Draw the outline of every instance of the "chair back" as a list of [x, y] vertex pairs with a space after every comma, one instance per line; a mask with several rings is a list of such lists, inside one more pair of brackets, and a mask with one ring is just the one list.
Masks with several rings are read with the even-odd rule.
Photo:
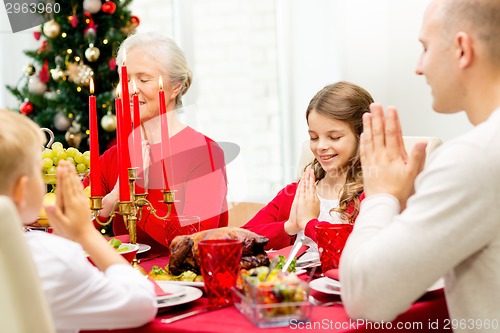
[[229, 209], [228, 211], [229, 215], [229, 219], [228, 226], [240, 227], [250, 220], [250, 219], [254, 217], [257, 212], [266, 205], [262, 203], [252, 202], [228, 202]]
[[19, 333], [53, 333], [55, 330], [30, 251], [23, 235], [21, 222], [16, 209], [11, 199], [5, 196], [0, 196], [0, 332]]
[[[409, 155], [413, 148], [416, 143], [421, 142], [427, 142], [426, 152], [428, 157], [435, 149], [443, 143], [441, 139], [437, 137], [425, 136], [403, 136], [404, 145], [407, 152]], [[314, 156], [310, 149], [308, 138], [302, 145], [297, 176], [299, 178], [301, 177], [305, 167], [314, 160]]]

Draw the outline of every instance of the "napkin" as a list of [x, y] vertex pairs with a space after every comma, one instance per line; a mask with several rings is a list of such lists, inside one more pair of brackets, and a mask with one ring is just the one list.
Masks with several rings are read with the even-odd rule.
[[338, 269], [331, 269], [325, 272], [324, 271], [324, 275], [329, 278], [339, 281], [339, 274]]
[[165, 292], [156, 282], [153, 278], [149, 277], [148, 276], [148, 280], [153, 284], [155, 291], [155, 293], [157, 297], [162, 296], [167, 296], [172, 294], [169, 292]]
[[[279, 256], [277, 255], [282, 255], [286, 257], [290, 254], [290, 252], [292, 249], [293, 245], [291, 245], [289, 246], [273, 252], [268, 252], [268, 255], [269, 259], [274, 259], [272, 258]], [[296, 258], [300, 257], [302, 254], [306, 252], [309, 247], [310, 246], [304, 245], [302, 245], [299, 249], [295, 257]]]

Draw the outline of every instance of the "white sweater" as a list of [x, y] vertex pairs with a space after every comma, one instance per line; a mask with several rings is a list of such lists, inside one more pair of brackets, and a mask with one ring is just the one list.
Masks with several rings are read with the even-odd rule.
[[[454, 332], [492, 332], [500, 330], [500, 108], [487, 120], [466, 134], [443, 145], [431, 156], [425, 169], [417, 178], [415, 185], [416, 193], [409, 199], [406, 209], [400, 214], [399, 202], [392, 196], [385, 194], [368, 197], [362, 202], [361, 210], [342, 256], [340, 266], [340, 276], [342, 283], [342, 297], [348, 314], [354, 318], [363, 318], [375, 321], [388, 321], [405, 311], [440, 277], [445, 276], [445, 292], [451, 319], [478, 321], [468, 326], [454, 327]], [[488, 320], [497, 322], [496, 330], [479, 328], [480, 323], [484, 324]]]

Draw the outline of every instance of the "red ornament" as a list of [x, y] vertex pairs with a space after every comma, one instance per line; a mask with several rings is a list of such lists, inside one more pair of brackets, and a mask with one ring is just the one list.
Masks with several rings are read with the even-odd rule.
[[140, 24], [140, 20], [139, 17], [135, 16], [131, 16], [130, 21], [132, 25], [136, 27]]
[[43, 64], [42, 68], [39, 73], [39, 78], [42, 82], [47, 83], [49, 82], [50, 78], [48, 67], [48, 60], [46, 59]]
[[113, 58], [111, 59], [110, 59], [108, 64], [111, 71], [115, 71], [117, 66], [116, 64], [116, 60], [117, 59]]
[[33, 33], [34, 37], [37, 41], [40, 40], [42, 34], [41, 31], [34, 31]]
[[27, 100], [22, 103], [21, 102], [20, 108], [20, 112], [25, 115], [29, 115], [34, 109], [34, 104]]
[[71, 23], [70, 23], [73, 28], [76, 28], [78, 24], [79, 20], [78, 22], [78, 17], [76, 15], [72, 15], [74, 16], [71, 16]]
[[101, 9], [104, 13], [112, 15], [116, 10], [116, 5], [114, 2], [110, 1], [105, 1], [107, 2], [103, 3]]

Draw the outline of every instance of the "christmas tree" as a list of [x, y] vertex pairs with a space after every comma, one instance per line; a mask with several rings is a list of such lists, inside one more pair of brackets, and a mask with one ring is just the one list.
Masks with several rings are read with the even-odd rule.
[[34, 62], [28, 64], [16, 87], [8, 86], [9, 91], [20, 101], [19, 111], [31, 118], [42, 127], [50, 128], [55, 133], [55, 140], [84, 151], [88, 149], [88, 100], [90, 79], [93, 78], [98, 107], [100, 148], [102, 153], [115, 135], [116, 121], [114, 110], [115, 91], [119, 78], [116, 69], [115, 55], [119, 45], [139, 25], [139, 19], [132, 15], [128, 7], [132, 0], [70, 0], [55, 0], [53, 4], [60, 3], [59, 11], [44, 15], [46, 22], [40, 26], [40, 30], [34, 32], [34, 38], [40, 41], [39, 49], [24, 51]]

